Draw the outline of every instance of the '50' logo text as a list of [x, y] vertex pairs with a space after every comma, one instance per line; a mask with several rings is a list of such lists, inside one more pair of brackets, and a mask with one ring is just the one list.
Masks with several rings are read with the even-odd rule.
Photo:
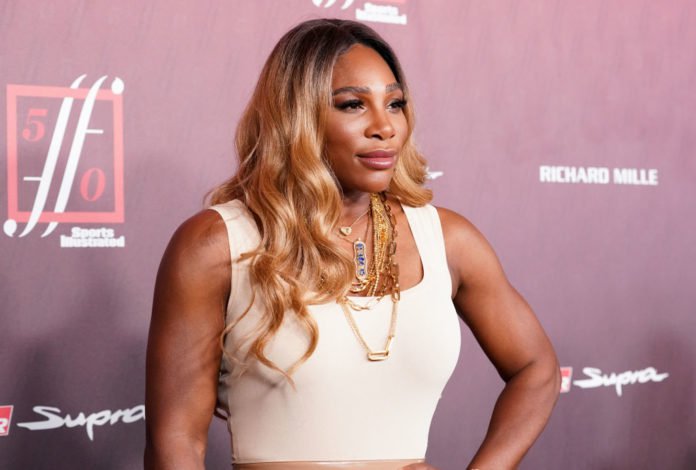
[[48, 224], [41, 237], [49, 235], [60, 222], [81, 223], [122, 223], [124, 218], [123, 171], [123, 81], [117, 77], [112, 80], [108, 89], [101, 89], [108, 76], [99, 77], [89, 88], [79, 88], [86, 76], [82, 74], [68, 87], [7, 85], [7, 177], [7, 219], [3, 225], [4, 234], [13, 238], [20, 222], [26, 224], [18, 237], [26, 236], [39, 222]]

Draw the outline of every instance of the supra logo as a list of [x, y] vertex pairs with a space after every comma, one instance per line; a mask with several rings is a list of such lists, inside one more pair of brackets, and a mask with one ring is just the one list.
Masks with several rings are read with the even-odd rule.
[[618, 397], [622, 396], [622, 387], [628, 385], [639, 383], [643, 384], [650, 382], [661, 382], [670, 376], [668, 373], [659, 373], [654, 367], [648, 367], [641, 370], [627, 371], [619, 373], [603, 374], [599, 368], [585, 367], [582, 372], [590, 378], [574, 381], [573, 384], [582, 388], [614, 387]]
[[[572, 381], [572, 384], [583, 389], [603, 387], [614, 387], [617, 396], [621, 397], [623, 393], [623, 386], [632, 385], [637, 383], [644, 384], [650, 382], [661, 382], [669, 377], [669, 373], [660, 373], [653, 367], [649, 367], [642, 369], [617, 373], [613, 372], [609, 374], [602, 373], [600, 368], [586, 367], [581, 370], [587, 378]], [[572, 374], [572, 367], [561, 367], [561, 393], [566, 393], [570, 391]]]
[[[337, 1], [338, 0], [312, 0], [315, 6], [320, 7], [321, 7], [323, 3], [324, 8], [328, 8], [334, 5]], [[344, 2], [341, 7], [341, 9], [345, 9], [344, 10], [348, 8], [353, 4], [354, 0], [343, 0]]]
[[46, 418], [40, 421], [17, 423], [17, 426], [34, 431], [42, 430], [55, 429], [63, 427], [71, 428], [78, 427], [84, 427], [90, 441], [94, 441], [94, 427], [108, 424], [112, 426], [116, 423], [120, 421], [124, 423], [132, 423], [145, 419], [145, 409], [144, 405], [138, 405], [131, 408], [112, 411], [108, 409], [86, 415], [81, 411], [74, 419], [69, 413], [62, 417], [60, 408], [45, 406], [33, 406], [33, 412]]
[[12, 405], [4, 405], [0, 407], [0, 436], [6, 436], [9, 434], [13, 407]]
[[123, 110], [122, 98], [124, 83], [119, 77], [113, 78], [108, 89], [101, 89], [108, 76], [101, 76], [87, 88], [80, 88], [86, 76], [82, 74], [67, 87], [7, 85], [7, 219], [3, 225], [3, 232], [10, 237], [15, 237], [20, 222], [26, 224], [17, 237], [25, 237], [40, 223], [48, 224], [41, 236], [45, 237], [52, 233], [59, 223], [122, 223], [124, 218], [123, 173]]

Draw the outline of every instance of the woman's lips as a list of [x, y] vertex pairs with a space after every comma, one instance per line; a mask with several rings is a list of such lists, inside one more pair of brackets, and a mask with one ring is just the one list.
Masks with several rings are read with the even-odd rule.
[[363, 165], [371, 169], [382, 170], [386, 170], [392, 168], [396, 162], [396, 152], [385, 150], [376, 151], [360, 154], [357, 155]]

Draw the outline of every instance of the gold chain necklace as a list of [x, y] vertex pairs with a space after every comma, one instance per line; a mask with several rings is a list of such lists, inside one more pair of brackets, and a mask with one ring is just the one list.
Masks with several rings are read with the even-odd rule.
[[397, 322], [398, 306], [398, 301], [393, 301], [390, 325], [389, 330], [385, 344], [382, 350], [374, 351], [371, 349], [362, 335], [351, 313], [347, 302], [341, 300], [340, 304], [344, 312], [344, 314], [354, 334], [365, 350], [369, 361], [380, 361], [385, 360], [389, 357], [391, 344], [395, 336]]
[[[392, 342], [395, 336], [398, 314], [398, 303], [400, 299], [400, 288], [398, 280], [399, 273], [398, 265], [394, 259], [396, 251], [396, 220], [386, 199], [386, 193], [379, 194], [371, 194], [370, 208], [373, 221], [374, 256], [370, 271], [369, 281], [366, 286], [361, 283], [359, 292], [365, 290], [370, 285], [370, 296], [377, 294], [376, 303], [389, 292], [391, 294], [392, 306], [391, 318], [389, 330], [385, 344], [382, 350], [374, 351], [370, 348], [360, 331], [350, 310], [369, 310], [372, 306], [369, 301], [365, 306], [358, 305], [352, 301], [345, 295], [338, 301], [354, 334], [365, 350], [369, 361], [381, 361], [388, 358]], [[381, 277], [383, 286], [378, 290]], [[354, 292], [354, 282], [350, 290]]]
[[368, 264], [367, 247], [366, 243], [359, 239], [353, 242], [355, 271], [355, 278], [350, 287], [350, 292], [355, 293], [367, 292], [367, 296], [383, 296], [389, 283], [384, 281], [382, 292], [378, 293], [378, 288], [382, 279], [382, 275], [387, 273], [387, 259], [390, 249], [389, 243], [392, 238], [393, 226], [390, 213], [390, 208], [384, 202], [379, 194], [371, 194], [369, 207], [373, 230], [373, 253], [372, 262]]
[[368, 209], [357, 218], [349, 225], [347, 226], [343, 226], [339, 227], [339, 231], [342, 235], [347, 237], [348, 236], [352, 233], [352, 227], [363, 217], [368, 214], [370, 210], [369, 206], [368, 205]]
[[[357, 292], [365, 288], [368, 283], [368, 262], [365, 242], [359, 237], [354, 240], [350, 240], [346, 235], [344, 229], [347, 227], [341, 227], [338, 234], [347, 242], [351, 244], [353, 248], [353, 258], [355, 270], [355, 279], [351, 285], [351, 292]], [[364, 240], [367, 240], [370, 226], [370, 222], [369, 218], [365, 228]], [[359, 218], [369, 213], [371, 208], [368, 205], [368, 210], [352, 223], [355, 224]]]

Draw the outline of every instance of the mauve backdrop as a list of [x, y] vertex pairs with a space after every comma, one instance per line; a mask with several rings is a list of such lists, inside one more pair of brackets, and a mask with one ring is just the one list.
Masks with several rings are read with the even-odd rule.
[[[417, 140], [437, 177], [431, 181], [436, 203], [463, 213], [482, 230], [496, 249], [514, 286], [529, 300], [554, 343], [568, 380], [548, 427], [522, 465], [522, 469], [696, 469], [695, 307], [696, 216], [696, 3], [688, 0], [599, 1], [289, 0], [121, 1], [0, 1], [0, 107], [3, 111], [0, 150], [1, 281], [0, 402], [0, 469], [138, 469], [144, 443], [144, 358], [154, 276], [163, 250], [175, 226], [202, 207], [203, 194], [234, 171], [233, 132], [265, 58], [282, 33], [301, 20], [324, 16], [354, 19], [360, 15], [390, 41], [403, 61], [417, 111]], [[501, 381], [466, 328], [459, 365], [444, 393], [431, 428], [427, 460], [443, 470], [463, 469], [482, 439]], [[215, 420], [210, 433], [208, 468], [229, 468], [229, 439], [223, 421]], [[74, 227], [106, 229], [89, 234], [96, 243], [125, 241], [125, 248], [67, 248]], [[605, 168], [610, 180], [601, 185], [584, 177], [587, 167]], [[64, 131], [57, 124], [66, 96], [74, 97]], [[86, 91], [104, 75], [92, 112]], [[32, 208], [41, 219], [23, 237]], [[55, 172], [47, 172], [51, 141], [55, 146]], [[619, 184], [617, 180], [635, 171], [637, 184]], [[61, 186], [69, 199], [56, 209]], [[78, 92], [66, 90], [84, 73]], [[37, 195], [42, 183], [47, 190], [45, 205]], [[554, 178], [541, 177], [545, 167], [554, 167]], [[87, 126], [81, 130], [77, 119], [82, 112]], [[61, 222], [42, 238], [53, 219]], [[593, 387], [592, 374], [606, 376]], [[613, 168], [629, 169], [615, 177]]]

